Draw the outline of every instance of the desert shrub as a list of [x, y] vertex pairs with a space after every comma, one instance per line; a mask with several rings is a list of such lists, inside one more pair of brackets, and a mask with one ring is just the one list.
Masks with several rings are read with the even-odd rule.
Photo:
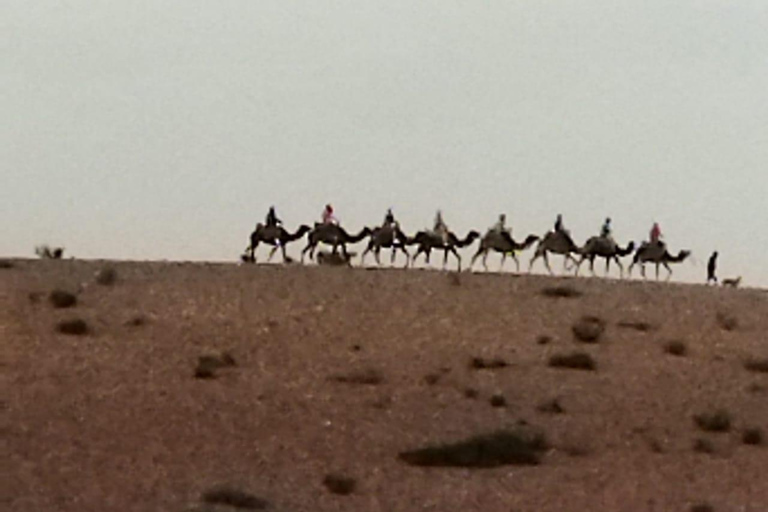
[[58, 322], [56, 327], [57, 331], [63, 334], [70, 335], [86, 335], [89, 331], [87, 324], [84, 320], [80, 319], [70, 319]]
[[749, 445], [761, 445], [763, 441], [763, 434], [761, 428], [748, 428], [743, 431], [742, 436], [742, 443]]
[[438, 383], [441, 377], [441, 375], [436, 373], [430, 373], [432, 374], [427, 374], [424, 378], [424, 382], [428, 385], [432, 386]]
[[554, 298], [574, 298], [579, 297], [583, 295], [583, 293], [573, 287], [564, 285], [562, 286], [556, 286], [543, 288], [541, 292], [543, 296]]
[[540, 463], [540, 452], [546, 449], [547, 444], [543, 433], [507, 430], [485, 435], [476, 436], [459, 442], [433, 445], [410, 451], [401, 452], [398, 457], [404, 463], [415, 466], [439, 467], [491, 468], [507, 465], [536, 465]]
[[538, 345], [545, 345], [551, 343], [552, 339], [551, 336], [545, 335], [541, 335], [539, 336], [538, 336], [536, 341]]
[[111, 266], [106, 266], [99, 270], [96, 274], [95, 279], [98, 284], [105, 286], [109, 286], [114, 285], [117, 281], [117, 272], [115, 268]]
[[649, 331], [653, 329], [652, 325], [646, 322], [640, 321], [621, 321], [616, 324], [620, 327], [623, 328], [636, 330], [641, 332], [645, 332]]
[[687, 346], [681, 341], [677, 340], [673, 340], [668, 342], [664, 344], [664, 351], [669, 354], [677, 356], [683, 356], [687, 354]]
[[690, 511], [691, 512], [714, 512], [714, 507], [711, 505], [707, 503], [698, 503], [691, 506]]
[[236, 366], [236, 362], [232, 355], [228, 352], [225, 351], [220, 353], [205, 355], [198, 357], [198, 362], [194, 372], [194, 377], [200, 379], [211, 379], [216, 377], [215, 371], [219, 369]]
[[593, 358], [589, 354], [582, 352], [574, 352], [567, 354], [554, 354], [549, 359], [549, 366], [556, 368], [564, 368], [595, 371], [596, 369], [596, 364]]
[[323, 480], [323, 484], [331, 493], [341, 495], [348, 495], [353, 493], [356, 488], [356, 479], [337, 474], [327, 474]]
[[463, 392], [464, 396], [467, 398], [472, 399], [476, 399], [479, 395], [479, 391], [473, 388], [465, 388]]
[[744, 362], [744, 367], [748, 370], [752, 372], [763, 373], [768, 373], [768, 358], [760, 359], [750, 358]]
[[490, 401], [491, 406], [499, 408], [508, 406], [505, 397], [501, 394], [498, 393], [491, 396]]
[[698, 414], [694, 416], [694, 422], [701, 430], [709, 432], [726, 432], [730, 430], [731, 424], [731, 418], [729, 413], [724, 410], [719, 410], [714, 412]]
[[10, 261], [4, 260], [0, 260], [0, 269], [10, 269], [14, 268], [14, 264]]
[[148, 323], [148, 319], [142, 315], [136, 315], [125, 322], [125, 326], [135, 327], [139, 327], [144, 325]]
[[363, 369], [365, 370], [356, 371], [345, 374], [339, 374], [335, 375], [330, 378], [332, 381], [346, 384], [369, 385], [376, 385], [380, 384], [385, 380], [379, 371], [372, 369]]
[[724, 330], [729, 331], [735, 330], [738, 326], [738, 319], [734, 316], [730, 314], [723, 312], [718, 312], [716, 316], [717, 322], [720, 327]]
[[238, 508], [253, 510], [259, 510], [266, 509], [270, 503], [265, 500], [243, 491], [226, 486], [220, 486], [205, 492], [201, 497], [202, 502], [214, 505], [223, 505]]
[[561, 414], [565, 412], [565, 410], [562, 406], [558, 398], [553, 398], [555, 399], [548, 400], [538, 405], [536, 408], [539, 412], [551, 414]]
[[594, 343], [598, 341], [605, 329], [605, 322], [601, 319], [594, 316], [582, 316], [572, 327], [572, 331], [576, 339], [585, 343]]
[[478, 370], [483, 369], [497, 369], [506, 368], [509, 364], [501, 358], [486, 359], [479, 357], [473, 357], [470, 361], [470, 368]]
[[701, 438], [694, 439], [693, 448], [694, 452], [710, 454], [714, 453], [714, 446], [709, 440]]
[[77, 298], [74, 294], [61, 290], [53, 290], [49, 295], [49, 301], [54, 308], [67, 308], [75, 306], [77, 303]]

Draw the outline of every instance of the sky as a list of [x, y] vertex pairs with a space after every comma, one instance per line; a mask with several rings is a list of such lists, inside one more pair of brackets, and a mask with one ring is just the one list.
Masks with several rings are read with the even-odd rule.
[[721, 278], [742, 275], [746, 285], [768, 287], [768, 29], [768, 3], [764, 0], [669, 0], [491, 1], [141, 0], [110, 2], [91, 0], [4, 0], [0, 5], [0, 219], [0, 256], [31, 256], [38, 244], [63, 245], [71, 257], [92, 258], [236, 261], [245, 247], [251, 230], [273, 203], [288, 229], [317, 220], [325, 203], [332, 203], [343, 225], [351, 231], [379, 224], [390, 206], [408, 233], [430, 226], [439, 207], [449, 227], [462, 235], [471, 229], [485, 230], [505, 211], [516, 237], [547, 232], [559, 212], [578, 243], [598, 233], [604, 218], [610, 215], [618, 242], [644, 240], [653, 221], [658, 221], [671, 250], [690, 249], [695, 258], [674, 268], [676, 281], [703, 281], [708, 255], [718, 249]]

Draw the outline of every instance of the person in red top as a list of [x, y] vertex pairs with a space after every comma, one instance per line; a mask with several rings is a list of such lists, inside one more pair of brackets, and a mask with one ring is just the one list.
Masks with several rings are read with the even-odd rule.
[[338, 225], [338, 219], [335, 217], [333, 207], [329, 204], [327, 204], [322, 214], [322, 224], [331, 224]]
[[661, 231], [658, 223], [654, 222], [650, 232], [650, 243], [655, 244], [655, 243], [659, 243], [661, 236]]

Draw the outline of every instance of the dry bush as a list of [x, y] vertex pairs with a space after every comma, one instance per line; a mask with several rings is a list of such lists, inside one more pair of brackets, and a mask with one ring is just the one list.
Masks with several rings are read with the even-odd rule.
[[200, 500], [205, 503], [213, 505], [223, 505], [238, 508], [252, 510], [262, 510], [268, 507], [269, 503], [265, 500], [243, 491], [226, 486], [219, 486], [203, 493]]
[[687, 353], [687, 346], [681, 341], [677, 340], [673, 340], [664, 344], [664, 352], [672, 355], [679, 356], [685, 356]]
[[744, 362], [744, 368], [752, 372], [761, 373], [768, 373], [768, 358], [760, 359], [750, 358]]
[[584, 293], [570, 286], [561, 285], [563, 286], [545, 287], [541, 292], [543, 296], [554, 298], [576, 298], [582, 296]]
[[711, 505], [707, 503], [698, 503], [691, 506], [690, 511], [691, 512], [714, 512], [714, 507]]
[[727, 331], [731, 331], [735, 330], [738, 326], [738, 319], [734, 316], [730, 314], [722, 312], [718, 312], [716, 316], [717, 322], [722, 329]]
[[636, 330], [642, 332], [647, 332], [653, 329], [652, 325], [646, 322], [640, 321], [621, 321], [617, 323], [617, 326], [623, 328]]
[[374, 369], [365, 369], [363, 370], [356, 371], [345, 374], [338, 374], [330, 377], [330, 380], [340, 383], [362, 385], [378, 385], [384, 382], [383, 375], [378, 371]]
[[544, 345], [548, 344], [552, 342], [552, 337], [547, 335], [541, 335], [539, 336], [538, 336], [536, 341], [538, 345]]
[[87, 324], [84, 320], [78, 318], [76, 319], [63, 320], [57, 323], [56, 328], [57, 331], [63, 334], [70, 335], [84, 335], [88, 334], [89, 330]]
[[501, 358], [486, 359], [479, 357], [473, 357], [470, 361], [469, 368], [478, 370], [483, 369], [500, 369], [505, 368], [510, 365]]
[[323, 480], [323, 484], [331, 493], [344, 496], [352, 494], [356, 488], [356, 479], [337, 474], [327, 474]]
[[498, 393], [491, 396], [490, 401], [491, 406], [494, 407], [498, 408], [505, 407], [507, 406], [507, 402], [505, 398], [502, 394]]
[[49, 295], [49, 301], [54, 308], [67, 308], [75, 306], [77, 303], [77, 297], [72, 293], [61, 290], [53, 290]]
[[424, 378], [424, 382], [428, 385], [432, 386], [438, 383], [441, 377], [441, 375], [436, 373], [429, 373], [431, 374], [427, 374]]
[[743, 431], [742, 436], [742, 443], [749, 445], [761, 445], [763, 442], [763, 434], [761, 428], [748, 428]]
[[412, 466], [437, 467], [491, 468], [507, 465], [536, 465], [540, 463], [540, 453], [548, 448], [543, 432], [521, 430], [500, 431], [486, 435], [475, 436], [460, 442], [433, 445], [410, 451], [401, 452], [398, 457], [402, 461]]
[[216, 377], [215, 373], [217, 369], [236, 366], [236, 362], [232, 355], [228, 352], [225, 351], [217, 354], [211, 354], [198, 357], [198, 362], [194, 372], [194, 377], [200, 379], [211, 379]]
[[473, 388], [465, 388], [463, 392], [463, 393], [465, 397], [470, 399], [474, 399], [478, 398], [479, 394], [478, 390], [477, 390]]
[[593, 371], [596, 370], [596, 363], [592, 357], [588, 354], [583, 352], [573, 352], [568, 354], [554, 354], [549, 359], [549, 366], [556, 368], [563, 368], [585, 370]]
[[725, 410], [721, 409], [711, 413], [704, 413], [695, 415], [693, 419], [696, 425], [702, 430], [708, 432], [729, 432], [731, 425], [731, 418], [729, 413]]
[[139, 327], [144, 325], [148, 323], [148, 318], [143, 315], [137, 315], [125, 322], [125, 326], [134, 327]]
[[110, 286], [114, 285], [117, 281], [118, 276], [115, 268], [111, 266], [106, 266], [98, 271], [95, 276], [95, 279], [97, 283], [103, 286]]
[[701, 438], [694, 439], [693, 448], [694, 451], [700, 453], [712, 454], [715, 450], [713, 444], [709, 440]]
[[10, 269], [14, 268], [14, 264], [10, 261], [4, 260], [0, 260], [0, 269]]
[[572, 331], [576, 339], [585, 343], [596, 343], [602, 335], [605, 329], [605, 322], [601, 319], [599, 317], [587, 315], [580, 318], [572, 327]]
[[565, 410], [562, 406], [558, 398], [555, 398], [544, 402], [540, 404], [536, 407], [537, 411], [544, 413], [551, 414], [561, 414], [565, 412]]

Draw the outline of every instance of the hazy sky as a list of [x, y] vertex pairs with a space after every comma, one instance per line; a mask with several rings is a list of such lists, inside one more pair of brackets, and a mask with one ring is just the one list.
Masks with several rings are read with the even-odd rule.
[[71, 256], [97, 258], [235, 260], [246, 245], [249, 232], [272, 203], [289, 228], [316, 220], [325, 202], [331, 202], [349, 230], [379, 223], [390, 205], [408, 232], [431, 225], [436, 208], [442, 208], [449, 227], [459, 232], [488, 227], [500, 212], [507, 212], [516, 236], [547, 231], [559, 211], [579, 243], [598, 231], [605, 215], [611, 215], [619, 242], [644, 239], [654, 218], [660, 222], [671, 249], [690, 248], [698, 260], [675, 268], [677, 280], [701, 280], [710, 251], [719, 249], [722, 276], [743, 275], [748, 284], [768, 286], [768, 4], [765, 0], [521, 1], [397, 1], [133, 0], [125, 3], [88, 0], [3, 0], [0, 4], [0, 157], [3, 178], [0, 190], [0, 255], [30, 256], [37, 243], [63, 244]]

